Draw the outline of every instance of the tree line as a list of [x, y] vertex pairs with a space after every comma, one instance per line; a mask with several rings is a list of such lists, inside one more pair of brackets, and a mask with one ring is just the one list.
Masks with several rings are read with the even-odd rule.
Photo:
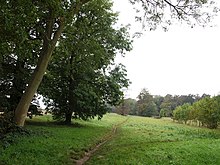
[[147, 89], [143, 89], [137, 97], [137, 99], [138, 100], [129, 98], [124, 100], [124, 102], [119, 106], [113, 109], [114, 112], [124, 115], [134, 115], [150, 117], [173, 117], [174, 111], [176, 108], [185, 104], [189, 104], [190, 105], [204, 98], [209, 97], [211, 96], [207, 94], [200, 95], [202, 96], [190, 94], [186, 95], [174, 95], [168, 94], [165, 96], [155, 95], [151, 95], [149, 91]]
[[198, 101], [197, 101], [193, 103], [194, 104], [186, 103], [181, 106], [176, 107], [174, 111], [173, 112], [173, 119], [179, 122], [182, 122], [186, 124], [187, 124], [188, 121], [191, 124], [199, 122], [199, 125], [205, 126], [212, 129], [218, 127], [220, 120], [220, 96], [216, 96], [212, 97], [208, 96], [204, 98], [203, 98]]

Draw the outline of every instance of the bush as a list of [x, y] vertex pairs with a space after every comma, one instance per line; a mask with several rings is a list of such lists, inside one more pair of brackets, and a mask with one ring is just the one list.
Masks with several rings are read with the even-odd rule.
[[176, 120], [182, 122], [184, 121], [185, 125], [189, 119], [190, 121], [190, 113], [192, 109], [192, 106], [188, 103], [186, 103], [181, 106], [179, 106], [174, 110], [173, 115], [174, 113], [174, 120]]
[[218, 123], [220, 120], [220, 96], [215, 96], [217, 97], [210, 98], [208, 97], [201, 100], [196, 104], [195, 105], [197, 109], [197, 114], [199, 122], [200, 121], [204, 124], [209, 128], [213, 129], [218, 127]]
[[24, 128], [17, 126], [13, 120], [13, 113], [11, 112], [7, 113], [5, 113], [1, 115], [0, 116], [0, 139], [3, 139], [4, 138], [6, 134], [11, 133], [15, 133], [13, 132], [20, 133], [25, 133], [23, 132], [27, 133], [27, 129], [26, 131]]
[[30, 135], [30, 132], [22, 127], [17, 126], [14, 122], [13, 119], [13, 113], [11, 112], [7, 113], [5, 113], [1, 115], [0, 116], [0, 148], [2, 147], [4, 149], [8, 147], [13, 143], [15, 142], [18, 136], [25, 135]]

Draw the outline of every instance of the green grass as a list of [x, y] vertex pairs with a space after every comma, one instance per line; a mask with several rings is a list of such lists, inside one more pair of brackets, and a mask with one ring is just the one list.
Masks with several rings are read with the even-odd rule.
[[139, 117], [130, 117], [127, 123], [122, 126], [118, 131], [117, 136], [100, 149], [91, 159], [87, 164], [118, 164], [116, 165], [125, 164], [134, 165], [138, 164], [149, 165], [168, 165], [172, 164], [179, 165], [215, 165], [220, 164], [220, 130], [209, 130], [205, 128], [192, 127], [185, 125], [174, 123], [170, 120], [163, 120]]
[[110, 141], [106, 143], [98, 150], [95, 153], [86, 164], [99, 165], [142, 165], [162, 165], [215, 165], [220, 164], [220, 130], [212, 130], [175, 123], [168, 119], [156, 119], [130, 116], [128, 117], [112, 114], [108, 114], [100, 121], [96, 120], [86, 121], [75, 121], [78, 123], [71, 126], [58, 125], [52, 122], [50, 116], [37, 117], [33, 120], [28, 122], [26, 127], [33, 132], [29, 135], [19, 136], [12, 138], [13, 144], [4, 146], [7, 148], [0, 147], [0, 165], [32, 165], [60, 165], [73, 164], [73, 160], [81, 157], [84, 153], [86, 151], [93, 147], [107, 134], [112, 130], [112, 126], [122, 122], [129, 118], [124, 124], [117, 129], [116, 133]]
[[73, 164], [73, 159], [79, 158], [82, 154], [101, 140], [101, 138], [109, 132], [114, 124], [124, 120], [124, 117], [116, 117], [112, 114], [106, 116], [100, 121], [96, 120], [86, 121], [77, 121], [77, 125], [69, 126], [58, 125], [51, 122], [51, 117], [49, 116], [38, 117], [33, 120], [28, 122], [26, 127], [34, 132], [29, 135], [21, 136], [13, 139], [14, 143], [4, 149], [0, 146], [0, 165], [31, 165], [29, 164], [37, 165], [47, 165]]

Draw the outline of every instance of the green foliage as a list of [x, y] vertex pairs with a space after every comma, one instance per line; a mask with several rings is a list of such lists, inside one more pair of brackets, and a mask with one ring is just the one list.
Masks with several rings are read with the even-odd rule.
[[[48, 12], [50, 7], [54, 7], [54, 16], [58, 14], [58, 11], [55, 11], [55, 6], [51, 6], [47, 2], [43, 1], [34, 1], [36, 2], [19, 0], [20, 1], [7, 1], [1, 2], [0, 11], [0, 19], [1, 17], [0, 26], [0, 91], [0, 107], [4, 109], [4, 111], [14, 111], [24, 92], [30, 79], [30, 76], [33, 72], [33, 68], [35, 68], [40, 52], [42, 49], [44, 34], [46, 27], [46, 20]], [[50, 2], [59, 2], [54, 0]]]
[[4, 149], [10, 146], [14, 142], [16, 138], [22, 135], [28, 135], [29, 133], [29, 131], [23, 128], [17, 126], [13, 121], [13, 114], [12, 112], [8, 112], [0, 115], [0, 152], [2, 147]]
[[176, 108], [174, 112], [174, 119], [180, 121], [184, 121], [185, 123], [189, 120], [193, 120], [201, 122], [203, 126], [207, 126], [209, 128], [217, 128], [220, 120], [220, 96], [216, 96], [212, 98], [210, 97], [205, 97], [202, 99], [196, 102], [191, 106], [190, 104], [185, 104]]
[[168, 117], [172, 116], [172, 111], [167, 109], [161, 109], [160, 112], [160, 117]]
[[197, 112], [196, 115], [197, 119], [204, 124], [209, 128], [217, 128], [218, 124], [218, 123], [220, 120], [220, 96], [217, 96], [212, 98], [208, 97], [207, 97], [199, 101], [193, 105], [196, 112]]
[[29, 61], [18, 58], [18, 56], [14, 55], [8, 55], [4, 57], [3, 58], [1, 62], [2, 69], [0, 79], [0, 107], [2, 107], [6, 112], [15, 110], [16, 107], [22, 95], [24, 90], [26, 87], [27, 81], [29, 80], [29, 76], [32, 71], [31, 68]]
[[117, 53], [123, 54], [127, 51], [131, 50], [131, 43], [126, 26], [118, 29], [112, 27], [117, 21], [117, 15], [111, 11], [112, 3], [107, 2], [104, 0], [98, 0], [96, 1], [92, 1], [82, 7], [80, 12], [76, 16], [76, 20], [67, 25], [64, 31], [64, 36], [61, 40], [49, 67], [40, 90], [41, 94], [46, 97], [47, 107], [52, 113], [56, 119], [67, 120], [70, 124], [71, 120], [71, 117], [85, 120], [90, 118], [94, 118], [97, 115], [100, 119], [109, 109], [109, 105], [118, 105], [123, 98], [123, 93], [122, 89], [128, 87], [129, 83], [128, 79], [126, 77], [126, 69], [122, 64], [116, 65], [114, 63], [114, 59]]
[[205, 97], [209, 96], [211, 95], [203, 94], [202, 96], [189, 94], [190, 95], [175, 95], [173, 96], [169, 94], [168, 94], [164, 97], [160, 98], [159, 102], [157, 97], [155, 100], [159, 109], [160, 113], [161, 116], [166, 117], [172, 117], [173, 115], [173, 111], [179, 106], [181, 106], [187, 103], [190, 104], [192, 104], [197, 101]]
[[[8, 91], [9, 87], [5, 87], [5, 83], [0, 84], [2, 88], [7, 88], [7, 94], [0, 91], [0, 100], [6, 101], [5, 97], [12, 94], [16, 97], [11, 97], [9, 99], [16, 98], [11, 109], [9, 110], [16, 108], [15, 119], [18, 125], [24, 125], [25, 116], [28, 110], [32, 98], [36, 92], [39, 85], [46, 70], [48, 63], [60, 37], [62, 35], [65, 24], [74, 20], [76, 14], [82, 5], [87, 2], [77, 1], [61, 1], [57, 0], [45, 1], [31, 1], [27, 2], [22, 0], [17, 1], [7, 1], [3, 2], [0, 8], [1, 15], [0, 28], [1, 33], [0, 61], [1, 71], [5, 63], [18, 67], [19, 61], [23, 64], [22, 69], [28, 69], [28, 74], [24, 75], [24, 72], [20, 68], [18, 72], [23, 74], [19, 75], [15, 69], [10, 71], [12, 78], [7, 80], [7, 85], [10, 84], [13, 90], [21, 95], [15, 95], [14, 92]], [[9, 62], [8, 58], [13, 58], [15, 62], [13, 64]], [[21, 84], [20, 88], [16, 89], [16, 86], [20, 86], [17, 84]], [[15, 83], [18, 79], [20, 83]], [[33, 78], [30, 78], [31, 74]], [[25, 76], [25, 79], [21, 78]], [[18, 102], [20, 106], [17, 106]]]
[[137, 108], [136, 105], [137, 101], [135, 99], [127, 98], [129, 99], [124, 99], [120, 105], [116, 107], [114, 111], [112, 112], [116, 112], [118, 114], [125, 115], [129, 115], [127, 114], [132, 115], [137, 115], [136, 112], [137, 111], [136, 108]]
[[[155, 111], [153, 112], [155, 114], [153, 115], [152, 112], [148, 112], [151, 113], [150, 117], [151, 116], [160, 115], [160, 117], [172, 117], [173, 115], [173, 111], [179, 106], [181, 106], [185, 104], [192, 104], [197, 101], [201, 99], [206, 97], [210, 97], [210, 95], [204, 94], [202, 96], [189, 94], [190, 95], [175, 95], [173, 96], [169, 94], [168, 93], [165, 97], [157, 95], [152, 95], [145, 89], [142, 91], [141, 91], [138, 97], [139, 101], [136, 103], [135, 104], [135, 108], [133, 108], [133, 112], [129, 114], [136, 115], [142, 115], [141, 112], [146, 106], [149, 101], [151, 105], [151, 106], [148, 107], [150, 111]], [[147, 96], [144, 96], [144, 92], [145, 94]], [[139, 103], [139, 108], [138, 106]]]
[[172, 116], [172, 112], [175, 108], [177, 105], [177, 101], [173, 98], [175, 98], [175, 96], [173, 97], [172, 95], [168, 94], [164, 97], [163, 101], [160, 106], [161, 110], [165, 111], [164, 112], [165, 117], [170, 117]]
[[[73, 50], [62, 49], [61, 54], [64, 55], [66, 51], [71, 51], [66, 54], [75, 52], [83, 57], [86, 55], [82, 50], [87, 51], [83, 47], [92, 47], [97, 52], [95, 53], [89, 49], [91, 54], [97, 54], [100, 63], [95, 60], [94, 65], [99, 66], [98, 71], [103, 65], [108, 66], [114, 58], [110, 55], [118, 51], [122, 53], [126, 50], [130, 49], [130, 41], [123, 37], [127, 28], [121, 28], [120, 30], [109, 33], [105, 28], [116, 21], [117, 17], [112, 17], [115, 13], [108, 13], [104, 11], [111, 11], [112, 4], [105, 0], [101, 0], [91, 1], [87, 0], [75, 1], [64, 0], [36, 1], [28, 1], [20, 0], [16, 1], [9, 0], [1, 2], [0, 11], [0, 76], [4, 81], [0, 80], [0, 107], [9, 110], [14, 110], [24, 92], [28, 93], [20, 102], [22, 106], [18, 108], [16, 118], [21, 119], [27, 112], [28, 107], [24, 107], [24, 105], [30, 105], [31, 98], [35, 94], [45, 72], [52, 53], [54, 55], [54, 51], [55, 45], [61, 45], [62, 41], [57, 40], [72, 38], [70, 40], [76, 42], [70, 42], [68, 48], [72, 43]], [[197, 13], [201, 10], [196, 10], [206, 1], [187, 1], [179, 3], [177, 6], [167, 3], [169, 1], [151, 1], [147, 2], [141, 1], [131, 1], [133, 4], [140, 3], [145, 12], [144, 17], [150, 25], [154, 26], [161, 22], [164, 17], [164, 12], [166, 7], [171, 7], [171, 18], [176, 18], [175, 15], [184, 20], [189, 21], [182, 16], [192, 16], [199, 19], [202, 14]], [[18, 66], [21, 62], [22, 66], [21, 69], [12, 69], [8, 72], [4, 65]], [[89, 65], [82, 62], [81, 58], [77, 58], [77, 63], [85, 68], [90, 69]], [[106, 54], [109, 60], [102, 60], [100, 54]], [[99, 38], [99, 43], [92, 42], [91, 38]], [[34, 70], [40, 74], [33, 74], [33, 78], [29, 79]], [[99, 36], [106, 32], [107, 35], [103, 38]], [[97, 14], [102, 15], [101, 19], [97, 19]], [[108, 52], [100, 48], [107, 48]], [[81, 47], [81, 52], [76, 49]], [[88, 16], [87, 12], [93, 13]], [[83, 42], [78, 44], [79, 39]], [[170, 24], [170, 20], [167, 20], [168, 24]], [[100, 25], [100, 29], [95, 28]], [[90, 42], [84, 38], [89, 38]], [[71, 33], [72, 37], [67, 35]], [[60, 59], [60, 56], [54, 58]], [[80, 66], [77, 71], [81, 70]], [[20, 123], [22, 126], [22, 119]], [[112, 21], [109, 17], [113, 18]], [[15, 100], [13, 103], [11, 100]]]
[[161, 111], [160, 106], [164, 100], [164, 97], [163, 97], [159, 95], [154, 95], [153, 98], [153, 100], [156, 105], [159, 112]]
[[14, 128], [15, 124], [13, 122], [13, 114], [11, 113], [4, 113], [6, 114], [1, 114], [0, 117], [0, 135], [3, 137], [0, 137], [1, 138], [3, 138], [4, 134], [9, 133], [7, 132], [12, 132], [10, 131]]
[[185, 125], [190, 118], [190, 114], [192, 109], [192, 106], [188, 103], [186, 103], [181, 106], [176, 107], [176, 108], [173, 113], [174, 114], [173, 118], [174, 116], [174, 120], [183, 121], [185, 122]]
[[137, 107], [138, 115], [143, 116], [147, 116], [149, 117], [158, 115], [157, 107], [153, 100], [153, 96], [151, 95], [150, 94], [146, 89], [143, 89], [139, 95], [138, 96]]

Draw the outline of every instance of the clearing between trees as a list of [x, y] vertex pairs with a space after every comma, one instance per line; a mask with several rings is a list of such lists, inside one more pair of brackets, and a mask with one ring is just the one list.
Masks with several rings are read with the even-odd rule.
[[57, 165], [64, 164], [76, 164], [78, 159], [78, 163], [91, 165], [94, 164], [106, 165], [113, 164], [141, 164], [148, 165], [165, 164], [186, 165], [190, 164], [220, 164], [220, 129], [212, 130], [205, 128], [188, 126], [176, 123], [167, 118], [157, 119], [133, 116], [124, 116], [113, 114], [107, 114], [101, 121], [97, 120], [85, 121], [76, 120], [71, 126], [65, 126], [52, 122], [51, 116], [38, 117], [27, 122], [26, 128], [30, 130], [29, 134], [13, 136], [8, 135], [1, 143], [0, 150], [0, 164], [5, 164], [9, 165], [16, 164], [21, 164], [25, 165], [34, 164], [53, 164]]

